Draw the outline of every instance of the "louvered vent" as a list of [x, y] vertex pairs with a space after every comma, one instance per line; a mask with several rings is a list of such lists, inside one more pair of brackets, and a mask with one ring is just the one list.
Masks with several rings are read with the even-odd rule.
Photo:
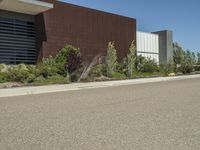
[[36, 62], [36, 55], [35, 36], [35, 26], [34, 22], [21, 20], [14, 18], [9, 18], [1, 17], [0, 15], [0, 63], [13, 64], [17, 64], [21, 63], [32, 64]]

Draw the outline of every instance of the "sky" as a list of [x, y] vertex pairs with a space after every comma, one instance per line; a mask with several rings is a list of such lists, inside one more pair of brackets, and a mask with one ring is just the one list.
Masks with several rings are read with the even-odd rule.
[[63, 1], [74, 4], [87, 7], [96, 9], [121, 15], [126, 16], [137, 19], [137, 30], [141, 31], [150, 32], [162, 30], [173, 30], [174, 42], [178, 42], [184, 49], [188, 49], [192, 51], [200, 52], [200, 0], [61, 0]]

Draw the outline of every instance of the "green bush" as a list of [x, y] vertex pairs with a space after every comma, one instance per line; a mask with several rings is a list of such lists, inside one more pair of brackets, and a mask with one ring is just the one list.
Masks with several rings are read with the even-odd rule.
[[137, 55], [136, 64], [136, 71], [140, 72], [141, 71], [143, 67], [146, 62], [146, 58], [140, 55], [138, 57]]
[[[57, 64], [55, 60], [55, 57], [54, 59], [51, 55], [49, 58], [44, 58], [37, 66], [36, 72], [37, 76], [42, 76], [46, 78], [50, 76], [53, 76], [58, 74], [59, 73], [59, 69]], [[64, 69], [64, 66], [63, 67]]]
[[126, 79], [126, 75], [118, 72], [113, 72], [112, 74], [112, 78], [117, 79]]
[[196, 71], [200, 71], [200, 64], [199, 66], [195, 66], [194, 69]]
[[123, 63], [117, 63], [116, 67], [115, 71], [116, 70], [115, 72], [119, 72], [119, 73], [127, 75], [128, 71], [127, 66], [127, 60], [125, 57], [123, 61], [121, 62]]
[[75, 71], [80, 68], [81, 64], [81, 56], [80, 49], [78, 48], [76, 48], [70, 45], [66, 45], [65, 47], [61, 49], [55, 58], [55, 61], [57, 65], [57, 67], [59, 70], [59, 72], [58, 73], [62, 75], [67, 75], [67, 73], [71, 73], [70, 74], [74, 72]]
[[96, 65], [92, 67], [89, 73], [89, 76], [92, 77], [100, 77], [102, 74], [102, 68], [101, 67], [103, 66], [99, 65]]
[[32, 72], [32, 70], [28, 70], [30, 69], [24, 64], [19, 64], [19, 65], [11, 67], [8, 70], [8, 80], [11, 81], [24, 83], [28, 83], [33, 82], [35, 78], [35, 74], [30, 72]]
[[112, 73], [115, 71], [117, 63], [117, 52], [115, 48], [114, 42], [110, 42], [108, 43], [107, 54], [106, 58], [107, 72], [107, 76], [112, 76]]
[[8, 73], [4, 72], [0, 72], [0, 83], [4, 83], [9, 81], [8, 78]]
[[47, 78], [53, 76], [60, 75], [64, 77], [67, 77], [69, 72], [71, 74], [75, 71], [80, 68], [81, 64], [81, 59], [80, 50], [70, 45], [66, 45], [65, 47], [61, 49], [55, 57], [50, 56], [49, 58], [44, 58], [41, 63], [40, 62], [37, 66], [37, 76], [42, 76], [45, 78]]
[[3, 64], [0, 64], [0, 72], [5, 72], [6, 69], [7, 71], [7, 65]]
[[67, 77], [63, 77], [63, 76], [56, 74], [58, 75], [50, 76], [47, 78], [42, 77], [44, 76], [40, 76], [36, 78], [35, 79], [33, 83], [36, 84], [61, 84], [68, 83], [68, 81]]
[[140, 68], [142, 72], [152, 72], [150, 73], [154, 72], [157, 72], [158, 71], [158, 67], [157, 63], [153, 60], [149, 59], [146, 59], [146, 60], [143, 65], [144, 66], [140, 66], [142, 67]]
[[134, 40], [131, 44], [130, 48], [129, 49], [129, 54], [127, 56], [127, 72], [128, 70], [127, 74], [129, 78], [133, 78], [133, 72], [135, 71], [137, 59], [137, 55], [136, 48]]
[[175, 71], [175, 67], [174, 64], [168, 63], [170, 64], [160, 64], [159, 67], [159, 72], [163, 74], [163, 75], [167, 75], [174, 72]]
[[182, 66], [177, 70], [180, 71], [184, 74], [188, 74], [192, 72], [193, 70], [194, 72], [194, 68], [191, 64], [184, 63], [180, 65]]

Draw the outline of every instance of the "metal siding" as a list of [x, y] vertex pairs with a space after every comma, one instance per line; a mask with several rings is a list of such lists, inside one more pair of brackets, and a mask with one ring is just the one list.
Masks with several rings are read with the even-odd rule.
[[153, 59], [158, 63], [159, 63], [159, 36], [155, 34], [142, 32], [137, 32], [137, 53], [138, 55], [142, 55], [143, 57]]
[[[37, 49], [40, 50], [39, 55], [41, 61], [41, 54], [43, 57], [47, 57], [50, 55], [55, 55], [66, 43], [79, 47], [84, 61], [91, 61], [95, 56], [99, 55], [105, 55], [107, 47], [109, 41], [115, 41], [115, 45], [117, 50], [119, 60], [122, 60], [127, 55], [129, 47], [132, 41], [136, 41], [136, 20], [134, 19], [117, 15], [96, 10], [65, 3], [59, 1], [47, 0], [43, 0], [41, 1], [51, 2], [54, 4], [54, 8], [50, 10], [43, 13], [43, 17], [36, 16], [37, 23], [36, 30], [41, 32], [41, 27], [44, 29], [43, 32], [46, 39], [41, 38], [37, 40]], [[39, 37], [41, 33], [37, 32], [37, 37]], [[43, 27], [40, 23], [44, 22]]]

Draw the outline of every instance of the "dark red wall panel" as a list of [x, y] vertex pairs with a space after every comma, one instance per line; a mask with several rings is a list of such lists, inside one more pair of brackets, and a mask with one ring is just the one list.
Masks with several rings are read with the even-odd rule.
[[49, 0], [42, 0], [47, 2], [51, 2], [54, 4], [54, 8], [37, 16], [36, 17], [36, 27], [38, 32], [37, 37], [40, 37], [37, 42], [39, 53], [39, 60], [43, 57], [47, 57], [50, 55], [54, 55], [67, 43], [80, 48], [84, 61], [93, 59], [98, 54], [105, 55], [107, 47], [109, 41], [115, 41], [116, 47], [118, 53], [119, 59], [121, 59], [126, 56], [130, 44], [132, 40], [136, 40], [136, 20], [131, 18], [125, 17], [104, 12], [92, 9], [82, 7], [70, 4], [57, 1]]

